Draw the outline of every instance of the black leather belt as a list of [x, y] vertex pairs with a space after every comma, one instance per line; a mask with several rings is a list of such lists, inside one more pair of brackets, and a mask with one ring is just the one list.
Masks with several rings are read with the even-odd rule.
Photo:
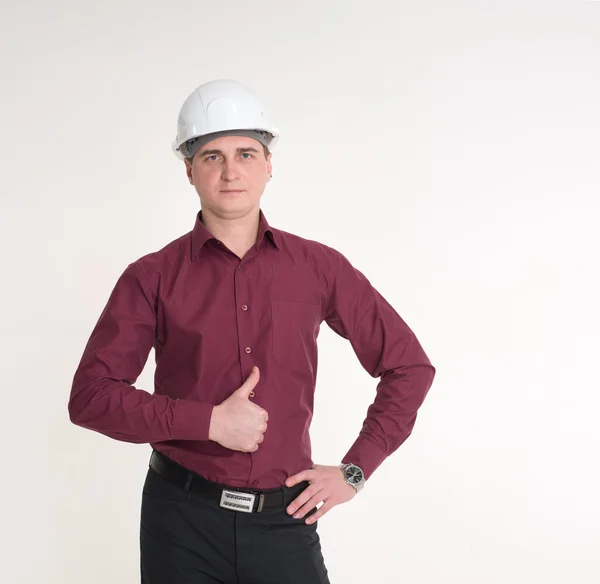
[[188, 490], [201, 497], [218, 503], [221, 507], [235, 511], [250, 513], [285, 507], [309, 484], [306, 480], [292, 487], [285, 487], [270, 489], [250, 489], [226, 486], [210, 481], [198, 474], [184, 467], [154, 449], [149, 462], [150, 468], [167, 480], [175, 484], [184, 490]]

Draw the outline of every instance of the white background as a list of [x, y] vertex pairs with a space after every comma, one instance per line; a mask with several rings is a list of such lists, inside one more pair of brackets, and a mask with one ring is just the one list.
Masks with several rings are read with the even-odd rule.
[[[71, 380], [88, 337], [120, 273], [127, 264], [191, 230], [200, 201], [170, 149], [180, 105], [195, 86], [212, 79], [235, 78], [260, 96], [282, 136], [273, 153], [273, 176], [261, 205], [271, 225], [336, 247], [363, 271], [415, 331], [438, 372], [410, 439], [374, 473], [363, 493], [319, 520], [319, 532], [332, 583], [597, 584], [600, 580], [599, 384], [597, 379], [599, 312], [600, 4], [593, 2], [398, 2], [136, 1], [84, 2], [3, 2], [0, 14], [2, 313], [2, 556], [0, 581], [9, 583], [129, 583], [139, 581], [138, 533], [141, 491], [151, 447], [115, 441], [70, 424], [67, 409]], [[322, 325], [320, 338], [320, 363], [312, 437], [315, 463], [336, 465], [356, 437], [377, 383], [362, 369], [349, 344]], [[152, 391], [154, 352], [136, 386]]]

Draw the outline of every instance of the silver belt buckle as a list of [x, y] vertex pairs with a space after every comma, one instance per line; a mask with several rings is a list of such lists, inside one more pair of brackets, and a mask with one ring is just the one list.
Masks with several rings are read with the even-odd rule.
[[[223, 489], [220, 502], [221, 507], [240, 512], [251, 513], [253, 512], [254, 503], [257, 495], [240, 491], [235, 491]], [[261, 511], [262, 503], [259, 508], [257, 511]], [[262, 493], [259, 497], [263, 498]]]

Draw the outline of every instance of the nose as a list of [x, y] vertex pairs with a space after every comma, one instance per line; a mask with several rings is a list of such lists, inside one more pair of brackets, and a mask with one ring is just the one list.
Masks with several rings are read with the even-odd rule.
[[222, 180], [230, 182], [239, 178], [239, 172], [236, 165], [234, 161], [227, 160], [223, 163], [222, 172]]

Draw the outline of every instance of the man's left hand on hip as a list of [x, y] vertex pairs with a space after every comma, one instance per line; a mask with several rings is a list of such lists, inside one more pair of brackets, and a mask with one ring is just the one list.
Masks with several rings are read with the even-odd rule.
[[351, 500], [356, 494], [355, 488], [346, 482], [339, 466], [314, 465], [313, 467], [291, 476], [285, 482], [286, 486], [290, 487], [302, 481], [309, 481], [309, 485], [287, 508], [287, 512], [295, 518], [302, 518], [308, 512], [323, 501], [323, 506], [305, 520], [307, 524], [314, 523], [332, 508], [337, 505]]

